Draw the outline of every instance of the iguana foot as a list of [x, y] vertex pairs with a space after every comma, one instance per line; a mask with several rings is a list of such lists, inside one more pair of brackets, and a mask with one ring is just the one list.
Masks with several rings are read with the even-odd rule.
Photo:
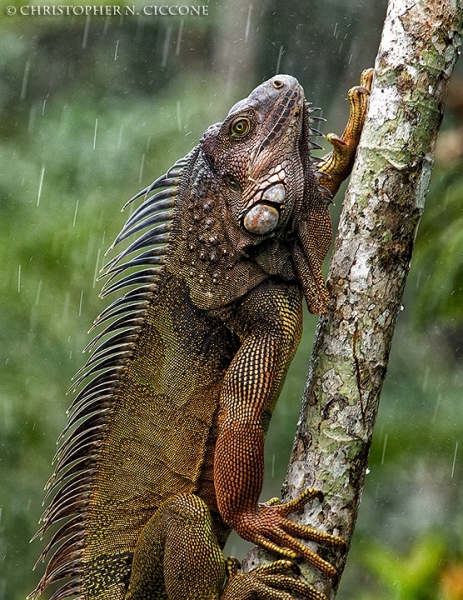
[[320, 491], [310, 488], [304, 492], [294, 500], [283, 504], [275, 504], [273, 500], [271, 504], [260, 504], [255, 512], [242, 514], [238, 516], [233, 524], [234, 528], [241, 537], [259, 545], [267, 550], [281, 555], [289, 559], [302, 558], [319, 569], [328, 576], [334, 576], [337, 572], [333, 566], [303, 544], [300, 540], [309, 540], [334, 546], [344, 546], [345, 542], [341, 537], [321, 531], [309, 526], [299, 524], [287, 518], [290, 513], [302, 509], [308, 501], [320, 495]]
[[350, 105], [350, 112], [347, 125], [341, 137], [332, 133], [325, 136], [333, 147], [331, 152], [321, 159], [317, 166], [318, 175], [323, 195], [328, 198], [332, 198], [338, 190], [342, 182], [349, 176], [354, 163], [356, 150], [359, 142], [366, 116], [374, 69], [367, 69], [362, 72], [359, 86], [351, 88], [348, 93], [348, 98]]
[[250, 600], [257, 597], [262, 600], [290, 600], [294, 597], [289, 592], [293, 592], [309, 600], [326, 600], [326, 596], [299, 577], [300, 573], [297, 565], [287, 560], [280, 560], [258, 567], [247, 573], [238, 573], [237, 562], [233, 559], [229, 559], [228, 565], [229, 579], [219, 600]]

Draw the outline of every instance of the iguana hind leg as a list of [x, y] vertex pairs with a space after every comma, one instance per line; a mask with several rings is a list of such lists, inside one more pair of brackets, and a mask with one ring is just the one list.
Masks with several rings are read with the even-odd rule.
[[287, 600], [289, 590], [309, 600], [326, 600], [325, 596], [300, 578], [298, 568], [288, 560], [279, 560], [245, 573], [238, 573], [237, 561], [233, 559], [225, 560], [213, 530], [213, 522], [208, 508], [204, 501], [194, 494], [180, 494], [163, 503], [156, 513], [148, 523], [140, 537], [135, 551], [129, 588], [125, 600], [251, 600], [257, 598], [264, 600]]
[[214, 532], [212, 519], [207, 505], [195, 494], [180, 494], [164, 502], [145, 527], [136, 546], [128, 592], [125, 600], [210, 600], [219, 598], [226, 576], [226, 563]]
[[279, 560], [256, 568], [246, 573], [238, 573], [233, 567], [233, 563], [229, 560], [229, 578], [220, 600], [254, 600], [258, 598], [262, 600], [287, 600], [292, 597], [287, 594], [292, 591], [309, 600], [326, 600], [325, 596], [299, 577], [299, 568], [289, 560]]

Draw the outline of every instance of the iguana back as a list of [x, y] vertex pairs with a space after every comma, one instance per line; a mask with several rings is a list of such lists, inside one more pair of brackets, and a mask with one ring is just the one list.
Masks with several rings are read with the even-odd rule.
[[[216, 443], [223, 418], [224, 379], [249, 337], [249, 322], [242, 318], [258, 289], [258, 307], [264, 307], [273, 290], [287, 290], [292, 326], [287, 353], [258, 416], [263, 434], [300, 334], [300, 288], [304, 292], [311, 312], [325, 311], [328, 298], [320, 266], [330, 243], [331, 232], [327, 203], [320, 192], [309, 154], [310, 111], [299, 83], [289, 76], [278, 76], [255, 89], [250, 96], [233, 107], [225, 121], [209, 128], [196, 148], [130, 202], [144, 196], [144, 201], [129, 219], [114, 245], [136, 234], [136, 239], [106, 265], [103, 295], [125, 291], [95, 322], [103, 328], [88, 347], [93, 351], [85, 367], [77, 374], [74, 386], [77, 391], [49, 487], [53, 499], [44, 514], [40, 537], [59, 520], [65, 519], [38, 560], [45, 558], [52, 546], [58, 545], [38, 586], [31, 596], [36, 599], [48, 585], [64, 578], [69, 580], [52, 596], [53, 600], [61, 600], [77, 594], [82, 599], [121, 600], [126, 597], [134, 550], [142, 531], [163, 502], [179, 494], [197, 494], [208, 506], [220, 547], [230, 531], [218, 512]], [[259, 379], [248, 371], [243, 384], [251, 389]], [[261, 480], [260, 453], [255, 480]], [[228, 477], [240, 479], [233, 466]], [[288, 319], [283, 313], [274, 317], [275, 321]]]
[[[124, 598], [135, 545], [142, 529], [162, 502], [173, 495], [197, 491], [214, 420], [223, 376], [237, 348], [237, 340], [221, 322], [193, 305], [184, 281], [168, 272], [165, 265], [176, 242], [173, 233], [174, 213], [182, 210], [178, 192], [180, 175], [194, 159], [190, 155], [150, 188], [150, 192], [174, 183], [145, 201], [121, 235], [135, 222], [135, 227], [150, 221], [150, 229], [109, 266], [112, 276], [128, 270], [129, 274], [117, 280], [115, 287], [129, 290], [97, 319], [96, 324], [109, 323], [90, 345], [94, 352], [82, 371], [76, 376], [75, 389], [83, 386], [72, 405], [68, 425], [62, 435], [63, 442], [56, 456], [57, 466], [49, 483], [52, 492], [60, 488], [42, 518], [44, 523], [40, 535], [61, 518], [71, 516], [54, 536], [43, 553], [42, 558], [52, 545], [70, 536], [53, 557], [38, 590], [63, 577], [74, 578], [54, 596], [56, 600], [77, 592], [84, 598]], [[111, 280], [103, 291], [104, 295], [114, 291]], [[143, 244], [150, 250], [132, 256]], [[151, 229], [152, 221], [164, 223]], [[132, 269], [143, 262], [143, 269]]]

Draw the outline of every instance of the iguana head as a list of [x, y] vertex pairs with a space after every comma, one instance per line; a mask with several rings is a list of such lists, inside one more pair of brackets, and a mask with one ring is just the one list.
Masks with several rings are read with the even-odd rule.
[[260, 243], [262, 238], [283, 230], [298, 198], [303, 192], [302, 162], [299, 149], [305, 104], [303, 89], [294, 77], [279, 74], [256, 88], [248, 97], [234, 105], [223, 122], [208, 129], [201, 141], [202, 148], [213, 170], [226, 186], [231, 218], [243, 233], [250, 233], [253, 237], [243, 235], [241, 242], [243, 246]]
[[220, 200], [216, 191], [214, 195], [221, 208], [221, 246], [227, 253], [229, 265], [236, 261], [252, 258], [261, 268], [234, 290], [236, 295], [245, 293], [264, 278], [262, 273], [290, 278], [296, 270], [311, 312], [324, 312], [327, 304], [327, 293], [321, 269], [321, 263], [328, 249], [331, 238], [330, 220], [326, 204], [319, 191], [310, 157], [310, 111], [303, 89], [296, 79], [288, 75], [277, 75], [254, 89], [249, 96], [233, 106], [224, 121], [211, 126], [205, 133], [200, 142], [201, 153], [212, 172], [220, 192]]

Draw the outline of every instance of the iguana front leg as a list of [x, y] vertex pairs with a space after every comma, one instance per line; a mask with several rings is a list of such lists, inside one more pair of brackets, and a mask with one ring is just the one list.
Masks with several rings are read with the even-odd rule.
[[226, 374], [221, 397], [221, 408], [219, 416], [219, 430], [215, 448], [214, 477], [218, 506], [223, 518], [240, 536], [269, 550], [288, 558], [302, 557], [329, 575], [335, 575], [335, 569], [302, 543], [300, 539], [311, 540], [337, 545], [345, 543], [339, 537], [295, 523], [288, 518], [289, 513], [302, 508], [306, 502], [318, 494], [318, 490], [308, 490], [293, 502], [277, 505], [257, 504], [262, 487], [264, 468], [264, 440], [269, 419], [287, 369], [295, 352], [300, 338], [302, 317], [301, 292], [297, 286], [266, 282], [251, 292], [236, 311], [233, 322], [228, 324], [240, 337], [242, 344]]
[[351, 88], [348, 93], [348, 98], [350, 105], [350, 110], [348, 122], [341, 137], [331, 133], [325, 136], [333, 147], [332, 151], [322, 158], [317, 166], [319, 181], [322, 187], [322, 193], [330, 198], [334, 196], [342, 183], [351, 173], [355, 158], [356, 151], [366, 117], [369, 93], [371, 88], [374, 69], [367, 69], [362, 72], [359, 86]]

